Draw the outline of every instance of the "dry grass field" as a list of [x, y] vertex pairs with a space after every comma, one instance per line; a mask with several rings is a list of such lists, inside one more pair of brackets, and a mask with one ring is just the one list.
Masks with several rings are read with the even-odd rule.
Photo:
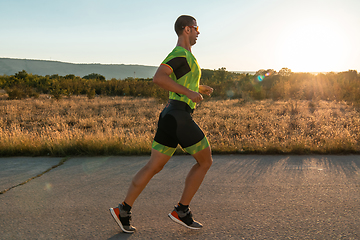
[[[52, 99], [45, 95], [41, 95], [38, 99], [10, 100], [0, 99], [0, 156], [41, 155], [59, 156], [80, 155], [112, 155], [149, 154], [159, 114], [164, 106], [160, 100], [148, 98], [118, 97], [97, 97], [91, 100], [84, 96], [74, 96], [57, 101]], [[360, 113], [353, 107], [344, 102], [310, 101], [274, 101], [270, 100], [247, 102], [241, 100], [217, 100], [208, 98], [198, 106], [193, 116], [195, 120], [205, 132], [210, 142], [214, 153], [261, 153], [265, 154], [280, 153], [294, 153], [299, 154], [318, 153], [337, 154], [360, 153]], [[176, 153], [183, 153], [180, 147]]]

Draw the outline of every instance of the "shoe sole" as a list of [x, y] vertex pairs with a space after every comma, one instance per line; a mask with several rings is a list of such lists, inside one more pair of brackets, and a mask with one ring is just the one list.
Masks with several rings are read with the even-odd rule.
[[202, 228], [198, 228], [192, 227], [187, 225], [176, 217], [171, 214], [173, 213], [169, 213], [168, 215], [170, 219], [177, 223], [190, 229], [197, 230], [201, 229]]
[[134, 231], [130, 231], [125, 229], [124, 228], [119, 218], [118, 219], [119, 212], [117, 211], [120, 211], [116, 209], [115, 211], [114, 208], [111, 208], [109, 209], [111, 214], [115, 221], [119, 226], [123, 232], [128, 233], [134, 233]]

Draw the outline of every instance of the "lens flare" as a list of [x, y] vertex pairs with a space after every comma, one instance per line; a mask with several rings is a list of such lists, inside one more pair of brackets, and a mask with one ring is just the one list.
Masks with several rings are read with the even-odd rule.
[[233, 90], [230, 90], [226, 91], [226, 93], [228, 98], [232, 98], [234, 95], [234, 91]]
[[53, 188], [51, 183], [45, 183], [45, 185], [44, 190], [45, 190], [49, 191]]
[[271, 74], [272, 73], [269, 72], [265, 73], [265, 75], [259, 75], [257, 76], [257, 80], [261, 82], [262, 81], [266, 78], [264, 77], [267, 77], [271, 75]]

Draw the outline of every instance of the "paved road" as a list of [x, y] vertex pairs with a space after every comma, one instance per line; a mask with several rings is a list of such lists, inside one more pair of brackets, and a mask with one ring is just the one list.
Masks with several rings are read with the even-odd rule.
[[[121, 233], [109, 213], [108, 208], [116, 206], [124, 197], [132, 177], [146, 162], [149, 157], [81, 157], [71, 158], [61, 165], [23, 185], [18, 186], [0, 195], [0, 239], [217, 239], [360, 239], [360, 159], [359, 155], [347, 156], [271, 156], [248, 155], [229, 155], [225, 156], [214, 156], [214, 163], [191, 205], [195, 218], [204, 224], [203, 230], [189, 230], [171, 221], [167, 216], [179, 199], [185, 177], [194, 162], [190, 156], [174, 156], [161, 172], [155, 176], [134, 205], [133, 214], [133, 223], [139, 230], [131, 235]], [[7, 189], [43, 172], [47, 169], [59, 163], [60, 158], [0, 158], [0, 190]]]

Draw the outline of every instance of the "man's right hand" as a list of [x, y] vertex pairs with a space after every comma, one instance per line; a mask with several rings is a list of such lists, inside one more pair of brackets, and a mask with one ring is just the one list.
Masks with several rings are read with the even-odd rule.
[[203, 96], [199, 93], [191, 90], [189, 90], [189, 92], [186, 96], [191, 100], [196, 103], [198, 103], [203, 100]]

